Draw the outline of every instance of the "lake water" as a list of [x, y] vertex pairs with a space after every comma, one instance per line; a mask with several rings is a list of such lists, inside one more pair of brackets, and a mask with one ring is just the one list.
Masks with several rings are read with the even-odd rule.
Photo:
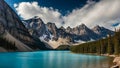
[[110, 67], [112, 63], [112, 59], [108, 57], [100, 56], [91, 55], [77, 54], [70, 53], [70, 51], [37, 51], [35, 52], [21, 52], [5, 53], [0, 53], [0, 68], [108, 68]]

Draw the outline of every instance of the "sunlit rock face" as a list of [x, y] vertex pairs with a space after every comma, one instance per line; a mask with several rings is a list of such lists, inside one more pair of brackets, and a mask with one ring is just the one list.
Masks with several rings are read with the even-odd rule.
[[[7, 40], [8, 39], [10, 38], [5, 36], [8, 35], [5, 33], [11, 34], [8, 36], [11, 36], [19, 41], [24, 44], [27, 48], [24, 47], [24, 52], [25, 51], [30, 51], [36, 49], [45, 49], [46, 48], [43, 43], [40, 42], [39, 39], [35, 38], [32, 37], [29, 33], [25, 26], [23, 24], [18, 16], [9, 6], [4, 0], [0, 0], [0, 34], [4, 34], [4, 36]], [[14, 41], [16, 41], [17, 40], [13, 41], [12, 39], [12, 42], [18, 43]], [[21, 52], [23, 49], [19, 49]], [[9, 41], [11, 41], [10, 39]], [[22, 46], [21, 44], [20, 46]]]
[[25, 24], [29, 31], [31, 35], [38, 38], [44, 36], [46, 36], [43, 38], [46, 38], [46, 42], [49, 38], [50, 40], [50, 34], [47, 27], [46, 26], [42, 20], [38, 17], [36, 17], [26, 20], [24, 20], [23, 23]]
[[114, 33], [114, 32], [107, 29], [103, 27], [101, 27], [98, 25], [96, 26], [91, 30], [95, 31], [93, 32], [99, 35], [100, 37], [104, 37], [108, 35], [109, 34], [113, 35]]
[[[84, 42], [89, 41], [97, 40], [107, 36], [108, 34], [112, 34], [113, 36], [114, 32], [105, 28], [100, 26], [96, 26], [92, 29], [89, 28], [84, 24], [79, 25], [73, 28], [72, 29], [69, 25], [67, 28], [65, 28], [62, 26], [59, 28], [56, 27], [55, 23], [47, 22], [49, 23], [45, 24], [44, 23], [40, 17], [35, 17], [27, 20], [24, 20], [23, 22], [28, 29], [31, 35], [32, 35], [39, 38], [41, 40], [45, 42], [46, 42], [52, 46], [54, 46], [54, 44], [57, 46], [64, 44], [68, 45], [74, 43], [72, 44], [76, 43], [80, 43], [84, 41]], [[62, 41], [58, 39], [64, 39], [66, 40], [62, 40]]]

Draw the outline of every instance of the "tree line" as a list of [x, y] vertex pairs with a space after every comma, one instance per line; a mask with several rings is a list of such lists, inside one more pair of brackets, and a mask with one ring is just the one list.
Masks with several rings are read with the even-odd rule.
[[103, 54], [107, 54], [111, 55], [112, 54], [119, 55], [120, 53], [120, 30], [116, 32], [115, 32], [113, 36], [112, 36], [109, 34], [105, 39], [101, 39], [96, 41], [84, 43], [76, 46], [71, 46], [70, 50], [75, 53], [92, 53]]

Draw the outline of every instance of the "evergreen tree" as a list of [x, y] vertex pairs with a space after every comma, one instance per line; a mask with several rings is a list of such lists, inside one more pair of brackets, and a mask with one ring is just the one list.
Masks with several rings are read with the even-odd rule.
[[112, 50], [113, 52], [112, 47], [111, 35], [109, 35], [108, 40], [108, 47], [107, 51], [108, 49], [108, 54], [112, 54]]
[[114, 54], [118, 55], [119, 53], [119, 44], [120, 46], [119, 41], [117, 35], [117, 33], [115, 33], [114, 42], [114, 50], [115, 50]]
[[91, 53], [104, 54], [114, 54], [118, 55], [120, 52], [120, 30], [117, 30], [117, 31], [113, 36], [109, 35], [110, 36], [104, 39], [101, 39], [96, 41], [84, 43], [77, 46], [73, 46], [70, 48], [72, 52], [79, 53]]

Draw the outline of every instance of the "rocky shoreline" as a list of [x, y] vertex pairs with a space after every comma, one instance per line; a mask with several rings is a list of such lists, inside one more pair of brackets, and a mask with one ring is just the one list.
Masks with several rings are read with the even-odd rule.
[[103, 54], [100, 55], [105, 56], [113, 57], [114, 58], [113, 63], [114, 65], [111, 67], [109, 68], [120, 68], [120, 56], [116, 55]]
[[120, 57], [115, 57], [113, 61], [114, 64], [115, 65], [110, 68], [120, 68]]

